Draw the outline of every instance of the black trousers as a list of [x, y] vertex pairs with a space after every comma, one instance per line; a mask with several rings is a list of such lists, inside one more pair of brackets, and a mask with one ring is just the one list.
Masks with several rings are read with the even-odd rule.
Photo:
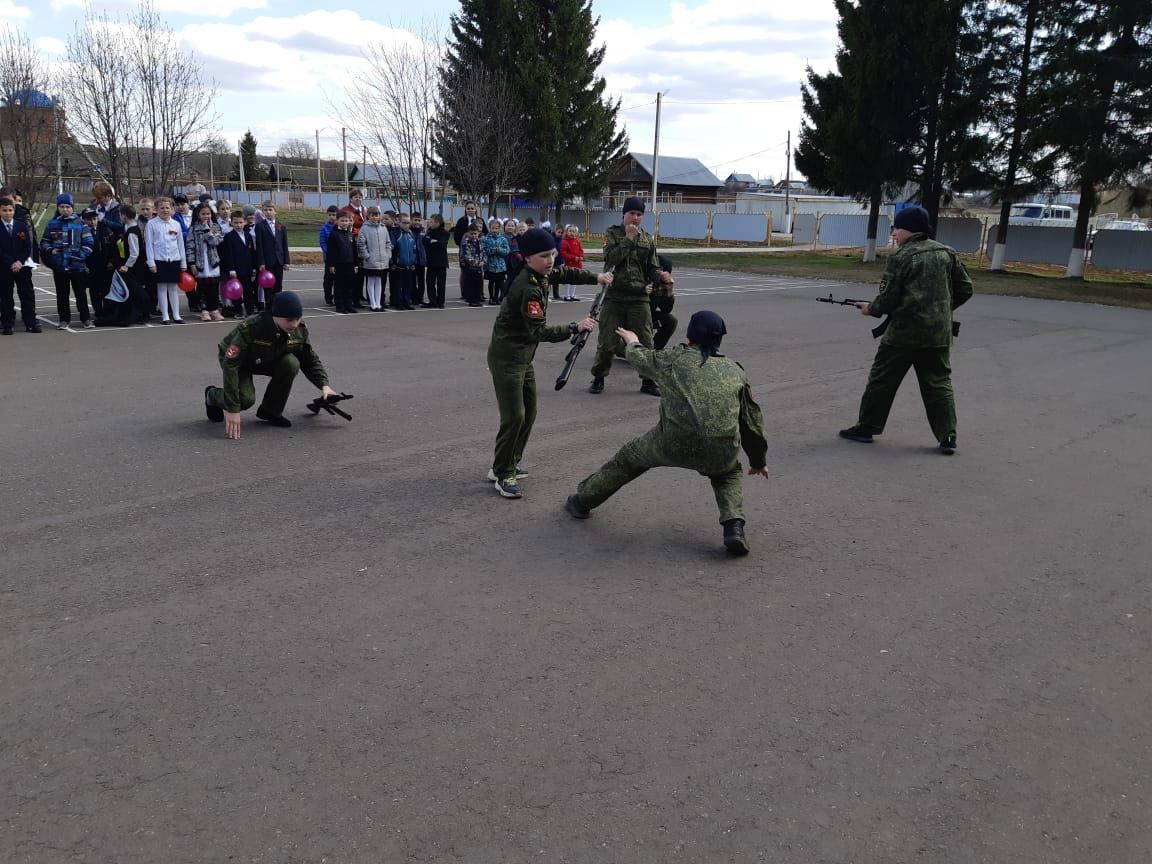
[[358, 285], [363, 282], [362, 274], [356, 272], [356, 267], [352, 264], [343, 264], [341, 265], [334, 265], [335, 273], [333, 277], [333, 301], [337, 311], [346, 311], [352, 308], [358, 297]]
[[30, 270], [26, 268], [17, 273], [0, 272], [0, 324], [5, 329], [11, 329], [15, 321], [15, 306], [13, 288], [20, 302], [22, 320], [27, 330], [37, 326], [35, 294]]
[[426, 290], [426, 272], [427, 268], [422, 266], [417, 266], [414, 271], [414, 285], [412, 295], [412, 305], [423, 304]]
[[462, 270], [462, 283], [463, 299], [470, 304], [481, 304], [483, 301], [484, 285], [484, 279], [482, 271]]
[[71, 322], [70, 293], [74, 294], [81, 322], [89, 321], [90, 315], [88, 302], [89, 274], [81, 272], [69, 272], [53, 270], [53, 279], [56, 291], [58, 317], [61, 322]]
[[327, 265], [325, 265], [324, 269], [322, 286], [323, 290], [324, 301], [326, 305], [333, 305], [334, 301], [334, 277]]
[[488, 273], [486, 277], [487, 281], [489, 301], [494, 304], [502, 299], [504, 285], [506, 273]]
[[445, 302], [447, 267], [427, 267], [427, 281], [428, 303], [435, 308], [444, 308]]
[[675, 296], [662, 295], [653, 297], [650, 302], [652, 311], [653, 331], [653, 349], [660, 350], [666, 347], [676, 329], [678, 319], [671, 313], [675, 303]]
[[414, 269], [398, 267], [390, 271], [389, 299], [391, 307], [395, 309], [405, 309], [412, 308], [412, 296], [414, 292], [415, 280]]

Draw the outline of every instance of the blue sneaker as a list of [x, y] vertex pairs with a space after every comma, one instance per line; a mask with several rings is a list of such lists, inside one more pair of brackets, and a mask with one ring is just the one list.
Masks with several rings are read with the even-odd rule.
[[502, 497], [513, 499], [517, 499], [523, 497], [519, 485], [515, 477], [514, 476], [495, 481], [494, 487]]

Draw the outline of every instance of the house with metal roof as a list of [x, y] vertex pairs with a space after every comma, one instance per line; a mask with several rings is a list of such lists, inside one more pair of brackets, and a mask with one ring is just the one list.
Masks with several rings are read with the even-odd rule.
[[[660, 155], [658, 164], [657, 193], [658, 202], [677, 203], [716, 203], [717, 197], [724, 189], [724, 183], [697, 159], [691, 158]], [[653, 155], [630, 152], [620, 159], [609, 183], [609, 193], [616, 207], [624, 198], [634, 196], [648, 200], [651, 195], [653, 168]]]
[[730, 192], [753, 191], [757, 191], [759, 184], [753, 175], [745, 173], [734, 173], [728, 175], [724, 182], [726, 190]]

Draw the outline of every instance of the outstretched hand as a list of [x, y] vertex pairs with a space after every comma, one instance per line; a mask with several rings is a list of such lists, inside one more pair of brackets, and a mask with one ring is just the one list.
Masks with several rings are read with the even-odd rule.
[[750, 476], [761, 476], [766, 478], [770, 476], [767, 467], [763, 466], [764, 467], [757, 468], [749, 467], [747, 474]]
[[605, 272], [598, 275], [597, 280], [597, 285], [612, 285], [614, 277], [611, 272]]
[[618, 327], [615, 332], [617, 336], [623, 340], [626, 346], [640, 341], [638, 335], [633, 332], [622, 327]]
[[861, 301], [855, 304], [860, 311], [862, 315], [869, 316], [870, 314], [870, 303]]

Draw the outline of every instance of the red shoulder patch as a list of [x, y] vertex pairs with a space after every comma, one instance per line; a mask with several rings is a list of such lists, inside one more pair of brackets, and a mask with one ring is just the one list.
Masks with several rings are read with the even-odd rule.
[[527, 302], [526, 312], [529, 318], [539, 319], [544, 317], [544, 311], [541, 302], [537, 300], [531, 300]]
[[226, 350], [225, 355], [226, 359], [232, 360], [237, 358], [240, 354], [240, 350], [238, 346], [234, 345], [230, 345]]

